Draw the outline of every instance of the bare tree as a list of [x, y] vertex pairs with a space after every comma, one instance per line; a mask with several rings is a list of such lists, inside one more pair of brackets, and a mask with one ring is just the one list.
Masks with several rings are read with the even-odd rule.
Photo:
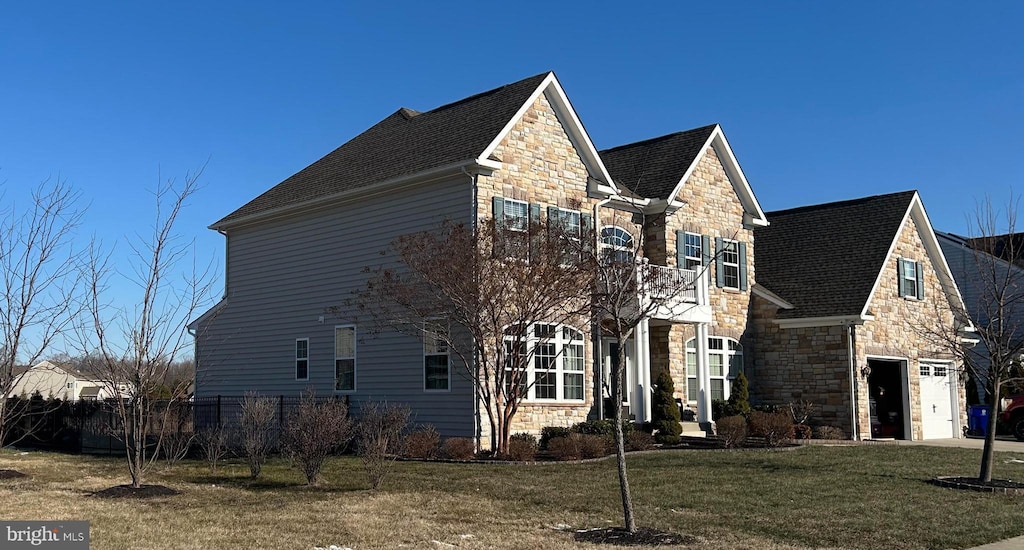
[[61, 180], [51, 183], [45, 182], [34, 189], [26, 209], [13, 202], [0, 210], [0, 281], [3, 287], [0, 297], [0, 426], [0, 444], [4, 444], [10, 427], [21, 420], [22, 408], [8, 408], [8, 401], [19, 378], [15, 368], [19, 361], [32, 366], [71, 325], [77, 303], [76, 264], [71, 240], [84, 212], [78, 207], [79, 195]]
[[[686, 296], [696, 296], [696, 290], [705, 276], [707, 267], [695, 271], [651, 265], [644, 256], [646, 225], [657, 222], [660, 218], [637, 215], [641, 228], [631, 242], [621, 244], [616, 248], [602, 248], [598, 244], [602, 236], [600, 232], [588, 236], [594, 245], [579, 247], [585, 258], [585, 264], [594, 274], [594, 285], [590, 303], [592, 308], [593, 322], [603, 336], [620, 342], [617, 355], [612, 362], [618, 367], [610, 369], [609, 380], [612, 414], [615, 427], [616, 459], [625, 528], [632, 533], [637, 530], [626, 462], [622, 407], [626, 362], [626, 346], [621, 344], [634, 337], [642, 322], [658, 314], [674, 310]], [[621, 211], [614, 211], [616, 216], [624, 215]], [[624, 220], [617, 225], [631, 223]]]
[[358, 451], [370, 481], [371, 489], [375, 491], [379, 489], [394, 460], [404, 452], [404, 444], [403, 435], [408, 426], [411, 412], [407, 406], [373, 402], [368, 402], [361, 407], [358, 425]]
[[[963, 268], [969, 280], [963, 282], [966, 304], [951, 304], [954, 310], [953, 322], [928, 331], [940, 344], [958, 354], [965, 369], [971, 377], [981, 382], [992, 408], [988, 423], [979, 472], [979, 481], [991, 482], [998, 408], [1004, 388], [1023, 382], [1020, 366], [1024, 357], [1024, 266], [1024, 247], [1014, 238], [1019, 200], [1011, 196], [1004, 209], [995, 207], [989, 199], [978, 206], [971, 219], [971, 231], [977, 237], [967, 240], [970, 256]], [[973, 319], [974, 332], [964, 333], [966, 319]], [[965, 338], [978, 342], [974, 347], [963, 345]]]
[[492, 452], [505, 454], [514, 418], [525, 395], [533, 385], [528, 375], [537, 347], [528, 342], [544, 343], [555, 335], [537, 325], [544, 322], [546, 327], [567, 324], [576, 326], [586, 323], [591, 274], [578, 255], [567, 254], [565, 242], [537, 220], [508, 228], [490, 219], [484, 219], [474, 228], [454, 223], [444, 223], [436, 230], [400, 236], [392, 245], [399, 262], [373, 270], [366, 288], [356, 301], [361, 312], [373, 318], [379, 327], [423, 337], [431, 345], [442, 346], [457, 356], [487, 413], [490, 428]]
[[240, 417], [240, 425], [243, 450], [252, 478], [258, 477], [262, 470], [262, 466], [271, 450], [273, 442], [273, 432], [276, 406], [273, 398], [265, 396], [260, 396], [253, 392], [246, 392], [241, 404]]
[[310, 390], [301, 397], [298, 407], [289, 414], [281, 434], [281, 444], [282, 452], [287, 454], [303, 473], [309, 485], [316, 485], [320, 482], [322, 466], [329, 455], [342, 449], [351, 437], [352, 421], [348, 414], [348, 408], [343, 401], [333, 399], [318, 401], [314, 390]]
[[[191, 342], [186, 331], [186, 323], [207, 300], [212, 282], [210, 266], [199, 270], [194, 257], [193, 243], [180, 238], [175, 225], [186, 203], [198, 190], [199, 171], [185, 176], [183, 184], [177, 186], [173, 180], [159, 183], [155, 193], [155, 219], [149, 235], [140, 235], [130, 243], [132, 258], [130, 272], [116, 272], [96, 244], [91, 248], [85, 279], [88, 285], [86, 304], [87, 318], [79, 328], [82, 348], [100, 358], [97, 368], [102, 380], [112, 388], [122, 388], [123, 398], [112, 400], [118, 422], [113, 430], [125, 442], [127, 463], [133, 487], [140, 488], [146, 471], [160, 453], [166, 427], [173, 424], [170, 419], [175, 408], [158, 405], [157, 397], [173, 400], [185, 397], [189, 386], [187, 380], [172, 380], [175, 362]], [[120, 286], [137, 288], [140, 293], [136, 303], [128, 305], [107, 304], [107, 293], [114, 277], [120, 279]]]

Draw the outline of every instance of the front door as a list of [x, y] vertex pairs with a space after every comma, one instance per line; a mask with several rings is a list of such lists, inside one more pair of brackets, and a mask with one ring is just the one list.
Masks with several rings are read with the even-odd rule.
[[[605, 339], [602, 346], [603, 365], [602, 384], [602, 393], [605, 400], [605, 418], [610, 418], [611, 380], [612, 369], [619, 367], [619, 358], [620, 346], [617, 340]], [[623, 405], [625, 409], [623, 413], [624, 418], [630, 418], [629, 405], [634, 378], [633, 367], [633, 341], [627, 341], [625, 352], [626, 364], [621, 382], [623, 390]]]
[[869, 404], [872, 438], [883, 438], [906, 439], [904, 408], [904, 391], [901, 361], [868, 359], [868, 365], [871, 371], [868, 377], [869, 395]]

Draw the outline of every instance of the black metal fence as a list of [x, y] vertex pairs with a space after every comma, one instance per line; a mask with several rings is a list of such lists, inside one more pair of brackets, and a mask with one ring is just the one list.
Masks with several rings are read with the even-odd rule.
[[[4, 443], [27, 447], [74, 453], [101, 454], [121, 454], [125, 450], [117, 401], [91, 401], [63, 402], [51, 400], [39, 400], [28, 403], [23, 400], [17, 404], [19, 414]], [[221, 427], [230, 434], [236, 434], [241, 423], [243, 396], [217, 396], [186, 400], [161, 400], [152, 402], [153, 410], [150, 432], [147, 437], [155, 439], [158, 435], [179, 439], [190, 439], [204, 430]], [[281, 430], [290, 414], [299, 407], [302, 396], [260, 396], [274, 403], [274, 413], [271, 432], [275, 445]], [[333, 400], [335, 397], [317, 397], [317, 401]], [[229, 441], [239, 442], [239, 437], [228, 436]], [[130, 414], [132, 404], [125, 404]]]

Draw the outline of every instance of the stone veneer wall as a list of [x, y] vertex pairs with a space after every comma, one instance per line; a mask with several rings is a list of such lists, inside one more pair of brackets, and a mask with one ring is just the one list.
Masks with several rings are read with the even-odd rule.
[[[754, 243], [753, 231], [743, 227], [744, 209], [714, 148], [709, 146], [679, 193], [678, 199], [688, 204], [666, 218], [655, 218], [648, 225], [648, 242], [645, 251], [655, 264], [659, 258], [665, 265], [676, 266], [676, 231], [682, 230], [710, 236], [713, 249], [716, 236], [747, 243], [746, 259], [748, 288], [745, 292], [715, 287], [715, 265], [708, 267], [710, 278], [709, 298], [713, 313], [713, 320], [709, 328], [709, 335], [734, 338], [744, 344], [744, 360], [749, 362], [747, 329], [750, 288], [754, 283]], [[676, 397], [686, 402], [686, 370], [685, 341], [695, 336], [694, 326], [692, 325], [652, 326], [651, 343], [652, 381], [665, 368], [669, 368], [674, 380]], [[716, 250], [710, 252], [713, 258]]]
[[[540, 204], [543, 217], [548, 205], [591, 213], [597, 200], [587, 196], [588, 170], [546, 97], [543, 93], [515, 125], [494, 152], [494, 157], [502, 161], [502, 167], [491, 175], [478, 177], [477, 212], [479, 219], [493, 218], [491, 197], [500, 196]], [[594, 410], [593, 350], [590, 341], [590, 330], [587, 325], [575, 327], [587, 334], [585, 349], [584, 403], [522, 402], [514, 419], [512, 432], [526, 432], [538, 434], [544, 426], [568, 426], [586, 420]], [[637, 234], [638, 229], [632, 225], [629, 215], [619, 215], [602, 208], [602, 223], [612, 222]], [[490, 443], [490, 429], [485, 408], [480, 405], [481, 429], [481, 448], [487, 448]]]
[[[910, 218], [899, 237], [894, 251], [886, 261], [878, 286], [870, 301], [869, 312], [875, 319], [855, 328], [855, 367], [858, 401], [858, 430], [863, 438], [870, 433], [868, 381], [860, 372], [871, 357], [907, 360], [913, 439], [922, 439], [919, 363], [922, 359], [953, 360], [951, 352], [928, 335], [929, 327], [952, 323], [951, 308], [922, 242], [914, 220]], [[779, 308], [765, 300], [756, 297], [752, 317], [755, 326], [756, 354], [751, 379], [751, 397], [762, 402], [781, 403], [802, 399], [821, 405], [816, 422], [838, 426], [850, 434], [849, 367], [846, 328], [841, 326], [782, 329], [774, 322]], [[925, 298], [921, 300], [899, 297], [896, 266], [899, 256], [921, 262], [924, 270]], [[966, 426], [965, 393], [961, 380], [958, 390], [960, 424]]]

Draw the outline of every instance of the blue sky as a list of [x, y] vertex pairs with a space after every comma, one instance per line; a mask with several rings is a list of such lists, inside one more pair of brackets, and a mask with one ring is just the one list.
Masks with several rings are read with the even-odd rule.
[[95, 235], [112, 248], [151, 224], [151, 194], [160, 175], [179, 179], [208, 161], [200, 191], [181, 220], [181, 235], [195, 239], [200, 259], [222, 264], [223, 238], [205, 227], [403, 106], [424, 110], [535, 74], [554, 69], [596, 146], [604, 148], [717, 122], [721, 124], [765, 211], [917, 188], [936, 229], [967, 232], [966, 215], [987, 195], [999, 203], [1024, 179], [1024, 39], [1020, 38], [1024, 3], [902, 2], [894, 3], [770, 2], [383, 2], [361, 5], [339, 2], [250, 2], [104, 2], [12, 3], [0, 9], [0, 179], [9, 200], [46, 178], [63, 177], [91, 204], [79, 238]]

